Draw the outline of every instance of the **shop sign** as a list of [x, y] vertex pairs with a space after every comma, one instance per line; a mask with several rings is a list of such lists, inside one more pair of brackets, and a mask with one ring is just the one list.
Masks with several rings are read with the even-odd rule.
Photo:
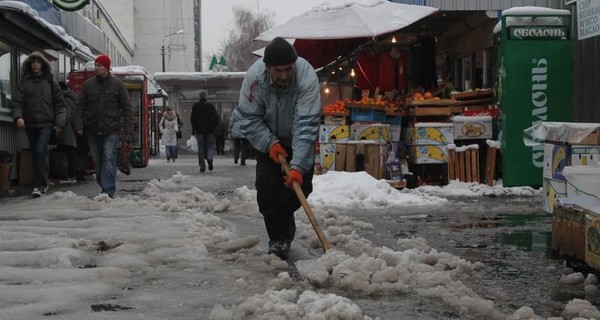
[[90, 3], [90, 1], [88, 0], [53, 0], [52, 3], [57, 7], [63, 10], [68, 11], [75, 11], [79, 10]]
[[511, 40], [564, 40], [568, 39], [568, 34], [566, 26], [555, 26], [551, 27], [535, 26], [524, 26], [522, 27], [511, 27], [509, 34]]
[[579, 0], [577, 3], [577, 10], [578, 32], [578, 39], [580, 40], [600, 35], [600, 1], [594, 0]]

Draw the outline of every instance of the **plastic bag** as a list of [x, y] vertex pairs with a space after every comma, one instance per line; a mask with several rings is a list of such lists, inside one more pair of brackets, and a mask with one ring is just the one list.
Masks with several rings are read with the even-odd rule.
[[196, 152], [198, 151], [197, 140], [195, 136], [193, 135], [191, 135], [190, 139], [188, 139], [186, 143], [188, 152], [189, 151]]
[[226, 140], [224, 144], [223, 150], [224, 152], [228, 152], [232, 150], [232, 141], [230, 140]]

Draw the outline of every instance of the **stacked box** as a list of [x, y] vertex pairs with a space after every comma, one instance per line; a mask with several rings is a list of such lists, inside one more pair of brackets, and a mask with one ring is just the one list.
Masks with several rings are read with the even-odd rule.
[[390, 141], [390, 125], [386, 124], [352, 124], [350, 127], [350, 140], [360, 141], [363, 140], [369, 140]]
[[543, 177], [543, 191], [544, 189], [543, 198], [543, 204], [544, 212], [553, 213], [556, 204], [558, 199], [567, 197], [567, 185], [566, 181], [562, 180], [556, 180], [549, 178]]
[[596, 145], [572, 145], [571, 148], [570, 165], [577, 166], [591, 166], [600, 167], [600, 146]]
[[401, 116], [397, 116], [387, 115], [386, 113], [385, 122], [383, 123], [391, 125], [390, 126], [390, 141], [394, 141], [395, 142], [400, 141], [401, 134], [402, 128], [402, 118]]
[[335, 143], [321, 143], [320, 146], [321, 171], [322, 174], [326, 173], [329, 171], [335, 171], [336, 145]]
[[446, 145], [450, 143], [454, 143], [454, 126], [450, 123], [419, 123], [412, 127], [405, 128], [405, 145]]
[[567, 199], [565, 199], [565, 203], [574, 204], [592, 204], [600, 206], [600, 167], [582, 166], [567, 166], [564, 170], [564, 175], [566, 179], [567, 189], [566, 191], [567, 195]]
[[492, 139], [493, 135], [492, 128], [493, 128], [492, 121], [493, 121], [491, 116], [473, 116], [469, 117], [463, 116], [453, 116], [454, 132], [454, 140], [475, 139]]
[[323, 124], [330, 125], [345, 125], [349, 124], [349, 121], [347, 116], [343, 115], [336, 116], [332, 115], [326, 115], [324, 116], [323, 117]]
[[562, 181], [566, 181], [564, 176], [562, 172], [565, 167], [569, 165], [569, 159], [571, 155], [571, 146], [562, 144], [545, 143], [544, 148], [544, 157], [543, 178], [552, 179]]
[[386, 115], [384, 123], [386, 124], [395, 125], [401, 125], [402, 123], [402, 117], [400, 116], [392, 116]]
[[363, 122], [380, 123], [384, 123], [386, 118], [385, 111], [381, 110], [370, 109], [362, 108], [351, 108], [351, 122]]
[[585, 262], [590, 266], [600, 271], [600, 213], [587, 210], [585, 212], [585, 229], [584, 233], [585, 243]]
[[448, 162], [448, 150], [447, 145], [411, 145], [410, 148], [410, 157], [413, 163], [418, 164], [442, 164]]
[[418, 123], [413, 127], [406, 128], [404, 134], [404, 140], [406, 145], [408, 145], [411, 162], [417, 164], [442, 164], [448, 162], [448, 144], [454, 143], [454, 127], [452, 123]]
[[328, 143], [345, 142], [349, 140], [350, 136], [350, 125], [320, 125], [319, 132], [319, 143]]

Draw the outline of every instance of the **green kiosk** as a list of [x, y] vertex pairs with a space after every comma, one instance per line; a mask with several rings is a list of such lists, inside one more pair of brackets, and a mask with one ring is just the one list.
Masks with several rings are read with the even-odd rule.
[[572, 108], [572, 85], [571, 81], [572, 63], [572, 47], [570, 21], [571, 13], [567, 10], [561, 10], [539, 7], [517, 7], [502, 11], [501, 22], [495, 31], [495, 42], [497, 49], [497, 79], [496, 88], [497, 102], [501, 112], [499, 136], [502, 144], [502, 179], [504, 187], [521, 186], [542, 186], [543, 181], [542, 170], [544, 162], [544, 145], [526, 147], [523, 141], [523, 130], [543, 121], [554, 121], [567, 122], [571, 120]]

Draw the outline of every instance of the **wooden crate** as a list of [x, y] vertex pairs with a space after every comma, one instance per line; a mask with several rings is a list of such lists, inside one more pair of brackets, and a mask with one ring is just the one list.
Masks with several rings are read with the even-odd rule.
[[556, 206], [552, 218], [552, 251], [560, 256], [565, 256], [569, 258], [584, 261], [586, 252], [585, 247], [585, 242], [586, 216], [584, 210], [574, 207]]
[[365, 171], [376, 179], [383, 179], [385, 175], [385, 168], [384, 164], [386, 145], [378, 143], [356, 143], [336, 144], [336, 148], [335, 171], [345, 171], [350, 172]]
[[458, 180], [464, 182], [480, 182], [479, 175], [479, 149], [477, 145], [477, 148], [469, 148], [457, 150], [456, 148], [448, 148], [448, 178], [451, 180]]
[[452, 116], [452, 108], [449, 106], [414, 106], [409, 109], [409, 114], [416, 117], [427, 116]]
[[452, 99], [459, 100], [471, 100], [475, 99], [492, 98], [494, 93], [493, 89], [483, 89], [479, 90], [475, 90], [471, 91], [459, 92], [451, 94]]

